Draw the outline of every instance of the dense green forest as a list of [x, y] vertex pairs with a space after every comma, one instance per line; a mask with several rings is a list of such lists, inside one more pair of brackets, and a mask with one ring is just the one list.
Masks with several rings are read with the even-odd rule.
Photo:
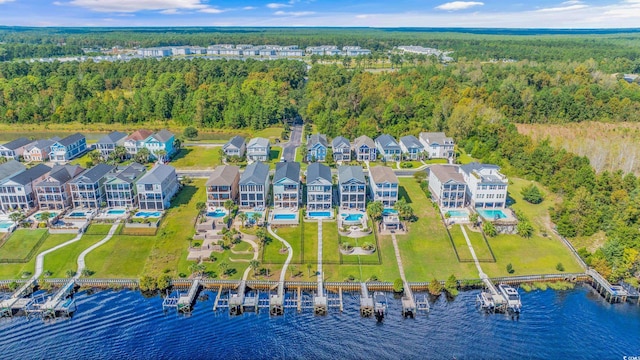
[[44, 122], [63, 123], [77, 121], [84, 123], [143, 123], [149, 120], [173, 120], [182, 125], [193, 125], [205, 128], [245, 128], [260, 129], [296, 116], [298, 103], [303, 94], [302, 89], [306, 68], [303, 62], [286, 60], [272, 61], [206, 60], [180, 61], [147, 59], [118, 63], [101, 62], [41, 63], [8, 62], [0, 64], [0, 121], [7, 123], [33, 123]]
[[[233, 43], [296, 45], [303, 47], [325, 44], [341, 46], [357, 45], [370, 49], [376, 54], [383, 54], [397, 45], [419, 45], [451, 51], [454, 58], [472, 60], [509, 59], [539, 61], [582, 61], [593, 59], [605, 66], [604, 71], [613, 72], [640, 72], [640, 34], [629, 29], [627, 33], [617, 31], [562, 31], [558, 32], [523, 30], [514, 35], [504, 35], [505, 31], [496, 30], [495, 33], [474, 33], [473, 29], [404, 29], [340, 28], [133, 28], [129, 29], [113, 28], [0, 28], [0, 42], [8, 43], [0, 48], [9, 47], [5, 55], [0, 54], [0, 59], [27, 58], [34, 56], [45, 57], [43, 45], [60, 45], [59, 49], [51, 48], [51, 56], [69, 53], [82, 47], [140, 47], [174, 45], [196, 45], [205, 46], [217, 43]], [[7, 44], [33, 45], [34, 49], [15, 51]]]

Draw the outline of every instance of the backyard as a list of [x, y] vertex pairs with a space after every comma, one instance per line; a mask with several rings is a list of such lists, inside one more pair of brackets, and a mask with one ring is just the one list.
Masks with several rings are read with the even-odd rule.
[[[5, 279], [17, 279], [22, 277], [23, 273], [28, 272], [30, 276], [35, 270], [35, 264], [36, 256], [34, 256], [26, 263], [14, 263], [10, 264], [0, 263], [0, 278]], [[38, 250], [38, 253], [47, 250], [74, 238], [75, 234], [54, 234], [52, 235], [48, 235]], [[30, 232], [35, 230], [26, 230]]]
[[220, 153], [221, 147], [188, 146], [181, 149], [173, 158], [170, 164], [171, 165], [178, 169], [212, 169], [221, 164], [221, 160]]
[[17, 260], [26, 258], [33, 249], [37, 246], [39, 242], [47, 233], [47, 229], [39, 229], [35, 230], [27, 229], [18, 229], [12, 233], [4, 244], [0, 248], [0, 259], [15, 259]]

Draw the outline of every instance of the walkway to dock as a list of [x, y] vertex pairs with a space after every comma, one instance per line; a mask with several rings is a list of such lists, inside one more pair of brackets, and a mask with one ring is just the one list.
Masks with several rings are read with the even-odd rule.
[[403, 306], [403, 313], [406, 314], [408, 310], [408, 312], [413, 313], [416, 309], [416, 305], [414, 296], [411, 288], [406, 278], [401, 257], [395, 233], [392, 233], [391, 236], [396, 258], [401, 278], [403, 282], [405, 295], [402, 300]]
[[469, 249], [479, 273], [480, 278], [489, 290], [493, 298], [494, 302], [502, 302], [503, 300], [502, 295], [498, 291], [493, 283], [489, 278], [483, 271], [477, 257], [464, 226], [460, 224], [461, 229]]
[[36, 259], [35, 270], [34, 274], [31, 279], [37, 279], [42, 275], [44, 267], [44, 257], [48, 254], [78, 241], [82, 238], [83, 235], [80, 231], [76, 237], [70, 240], [38, 254]]
[[286, 246], [288, 254], [287, 258], [283, 266], [282, 270], [280, 274], [278, 289], [279, 294], [283, 293], [284, 283], [286, 275], [286, 272], [291, 261], [293, 257], [293, 253], [291, 245], [287, 241], [276, 234], [272, 229], [270, 223], [267, 228], [269, 234], [276, 238]]
[[318, 242], [317, 265], [317, 274], [318, 292], [318, 296], [321, 297], [323, 296], [323, 275], [322, 260], [323, 252], [322, 254], [323, 244], [322, 240], [323, 236], [323, 230], [322, 226], [323, 224], [322, 220], [318, 220]]
[[[252, 240], [244, 238], [241, 240], [248, 243], [252, 246], [253, 250], [253, 257], [251, 261], [256, 260], [258, 260], [259, 250], [257, 243]], [[248, 266], [245, 271], [242, 278], [243, 281], [246, 281], [252, 269], [251, 266]]]
[[115, 233], [120, 223], [120, 220], [117, 220], [112, 226], [108, 232], [108, 233], [104, 239], [84, 250], [79, 256], [77, 260], [77, 270], [74, 279], [78, 279], [81, 275], [82, 271], [84, 270], [86, 266], [85, 259], [86, 255], [95, 249], [101, 246], [111, 239]]

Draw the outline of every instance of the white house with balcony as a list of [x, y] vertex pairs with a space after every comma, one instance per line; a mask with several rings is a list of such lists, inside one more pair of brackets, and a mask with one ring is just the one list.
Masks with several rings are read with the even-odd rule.
[[375, 161], [377, 158], [377, 150], [375, 142], [369, 137], [365, 135], [362, 135], [354, 140], [353, 145], [353, 149], [354, 155], [357, 161]]
[[400, 146], [396, 140], [392, 136], [387, 134], [383, 134], [375, 139], [375, 144], [378, 151], [381, 156], [387, 161], [395, 161], [400, 160], [401, 155], [402, 151]]
[[212, 210], [224, 208], [224, 203], [229, 200], [236, 202], [238, 197], [238, 191], [240, 176], [239, 166], [222, 165], [215, 168], [205, 185], [207, 194], [207, 204], [209, 209]]
[[280, 162], [276, 164], [276, 168], [273, 180], [273, 204], [275, 209], [289, 209], [292, 211], [296, 211], [298, 207], [300, 200], [301, 187], [300, 184], [300, 163], [296, 162]]
[[94, 209], [103, 208], [106, 204], [106, 198], [104, 185], [108, 174], [113, 172], [117, 167], [101, 163], [75, 177], [69, 184], [73, 207], [80, 207]]
[[239, 180], [239, 187], [240, 207], [245, 209], [250, 208], [265, 208], [267, 203], [267, 198], [269, 191], [269, 166], [261, 162], [254, 162], [246, 167]]
[[333, 201], [333, 188], [331, 171], [329, 167], [323, 164], [317, 163], [313, 163], [308, 166], [306, 173], [307, 206], [307, 212], [332, 210]]
[[367, 183], [361, 166], [338, 166], [338, 188], [340, 207], [342, 209], [347, 209], [365, 211], [366, 209], [366, 189]]
[[37, 207], [37, 200], [34, 189], [34, 185], [44, 179], [52, 169], [44, 164], [39, 164], [33, 167], [4, 180], [0, 184], [0, 205], [3, 210], [26, 209], [24, 210], [32, 209]]
[[401, 138], [399, 143], [403, 154], [406, 159], [413, 160], [418, 160], [422, 159], [424, 151], [424, 146], [414, 135], [408, 135]]
[[377, 166], [369, 168], [369, 179], [372, 201], [381, 201], [385, 209], [393, 208], [393, 207], [398, 199], [399, 182], [397, 177], [391, 168], [384, 166]]
[[270, 153], [270, 143], [268, 139], [259, 137], [250, 140], [246, 147], [246, 154], [248, 162], [264, 161], [268, 161]]
[[463, 175], [459, 170], [459, 166], [455, 165], [432, 165], [429, 169], [429, 190], [433, 199], [439, 206], [441, 210], [452, 209], [460, 209], [466, 207], [467, 203], [467, 185]]
[[500, 167], [496, 165], [484, 164], [475, 162], [460, 166], [459, 170], [463, 176], [468, 188], [468, 197], [471, 204], [474, 208], [487, 208], [491, 209], [498, 208], [504, 208], [506, 205], [508, 182], [507, 177], [500, 172]]
[[179, 190], [180, 184], [175, 169], [171, 166], [163, 164], [157, 164], [137, 181], [136, 185], [138, 196], [138, 205], [141, 210], [165, 210], [169, 208], [171, 200]]
[[420, 142], [424, 145], [426, 153], [429, 158], [443, 158], [448, 159], [454, 157], [454, 141], [451, 137], [447, 137], [444, 132], [423, 132], [419, 134]]

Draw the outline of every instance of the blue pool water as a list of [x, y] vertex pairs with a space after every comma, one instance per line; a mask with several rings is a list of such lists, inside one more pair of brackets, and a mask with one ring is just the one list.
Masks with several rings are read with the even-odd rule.
[[254, 215], [254, 214], [258, 214], [258, 216], [262, 217], [263, 213], [262, 212], [258, 212], [252, 211], [250, 212], [245, 212], [246, 215], [247, 213], [248, 220], [252, 220], [252, 219]]
[[125, 214], [126, 211], [122, 209], [112, 209], [107, 211], [107, 215], [121, 215]]
[[206, 214], [208, 217], [219, 218], [226, 216], [226, 212], [218, 209], [214, 210], [216, 211], [211, 212], [207, 212], [207, 214]]
[[586, 286], [580, 286], [574, 290], [558, 292], [549, 290], [521, 294], [525, 308], [517, 321], [501, 314], [487, 315], [480, 313], [474, 308], [477, 291], [462, 292], [454, 301], [447, 301], [444, 295], [433, 301], [430, 314], [404, 320], [400, 315], [401, 302], [389, 295], [387, 319], [380, 325], [372, 318], [360, 318], [357, 294], [344, 292], [344, 312], [332, 308], [325, 317], [314, 316], [308, 308], [301, 313], [287, 307], [284, 316], [270, 317], [267, 310], [230, 318], [226, 309], [211, 311], [217, 293], [203, 290], [206, 300], [196, 302], [193, 313], [188, 317], [176, 315], [175, 311], [162, 312], [162, 297], [145, 298], [141, 293], [130, 291], [102, 291], [89, 295], [82, 291], [75, 296], [78, 310], [72, 319], [43, 322], [39, 319], [22, 317], [7, 318], [0, 320], [0, 352], [4, 359], [310, 359], [617, 359], [640, 354], [640, 312], [637, 305], [625, 304], [610, 305]]
[[448, 213], [450, 217], [467, 217], [468, 215], [467, 211], [461, 210], [448, 210], [447, 213]]
[[397, 215], [398, 213], [398, 211], [394, 209], [383, 209], [382, 214], [383, 216], [392, 215]]
[[507, 217], [504, 212], [500, 209], [476, 209], [476, 210], [479, 214], [479, 215], [488, 220], [501, 219], [507, 218]]
[[84, 212], [73, 212], [68, 215], [70, 217], [86, 217], [86, 213]]
[[157, 218], [161, 216], [161, 212], [155, 211], [157, 212], [147, 212], [141, 211], [143, 212], [137, 212], [135, 215], [135, 217], [140, 217], [147, 218], [151, 217], [152, 218]]
[[309, 215], [307, 216], [316, 218], [321, 217], [326, 217], [328, 218], [332, 216], [331, 212], [327, 211], [312, 211], [307, 214]]
[[275, 214], [274, 217], [275, 220], [294, 220], [296, 219], [296, 215], [294, 214]]
[[[41, 221], [42, 219], [42, 213], [36, 213], [34, 216], [34, 217], [37, 221]], [[53, 218], [54, 217], [59, 213], [55, 212], [49, 212], [49, 219]]]
[[10, 227], [14, 225], [14, 223], [13, 221], [3, 220], [1, 221], [0, 222], [0, 229], [5, 229], [5, 230], [10, 228]]
[[342, 215], [344, 221], [351, 222], [360, 222], [363, 216], [362, 214], [341, 214], [341, 217]]

